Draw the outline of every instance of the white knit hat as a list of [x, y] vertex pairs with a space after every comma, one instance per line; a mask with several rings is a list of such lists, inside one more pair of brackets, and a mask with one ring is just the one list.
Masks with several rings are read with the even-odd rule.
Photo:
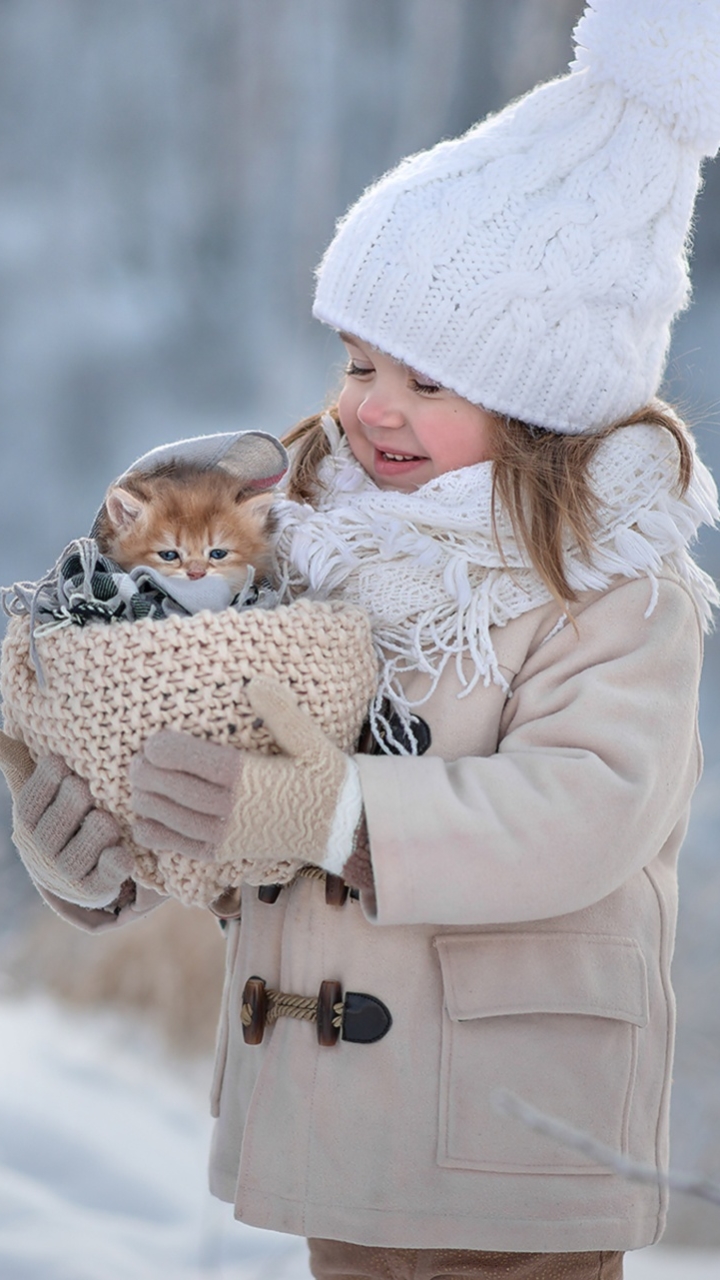
[[689, 299], [685, 249], [702, 156], [714, 154], [720, 143], [720, 0], [592, 0], [575, 31], [576, 57], [567, 76], [541, 86], [456, 139], [409, 158], [366, 191], [341, 222], [319, 268], [314, 314], [325, 323], [353, 334], [485, 408], [563, 433], [591, 432], [638, 410], [657, 393], [663, 372], [673, 318]]

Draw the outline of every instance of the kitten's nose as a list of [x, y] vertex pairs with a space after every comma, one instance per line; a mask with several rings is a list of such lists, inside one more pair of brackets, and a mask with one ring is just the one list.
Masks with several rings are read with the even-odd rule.
[[206, 575], [207, 571], [207, 567], [204, 562], [198, 561], [190, 561], [187, 566], [186, 571], [188, 578], [194, 580], [199, 579]]

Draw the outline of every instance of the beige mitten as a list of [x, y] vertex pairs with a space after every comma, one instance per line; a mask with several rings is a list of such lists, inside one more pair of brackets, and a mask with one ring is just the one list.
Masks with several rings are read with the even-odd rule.
[[353, 838], [362, 813], [362, 798], [357, 768], [351, 758], [337, 748], [298, 705], [292, 692], [270, 679], [254, 678], [245, 690], [254, 710], [286, 755], [266, 756], [214, 744], [177, 731], [164, 730], [150, 737], [130, 767], [134, 809], [139, 819], [132, 829], [137, 843], [157, 852], [170, 850], [203, 860], [249, 859], [262, 871], [262, 864], [288, 858], [317, 863], [330, 872], [340, 873], [353, 848]]
[[59, 756], [47, 755], [35, 765], [24, 744], [0, 732], [0, 768], [4, 773], [14, 801], [14, 841], [33, 880], [44, 889], [68, 902], [91, 908], [104, 907], [116, 900], [124, 883], [132, 873], [133, 859], [131, 853], [122, 847], [119, 828], [111, 814], [96, 808], [86, 782], [73, 773]]

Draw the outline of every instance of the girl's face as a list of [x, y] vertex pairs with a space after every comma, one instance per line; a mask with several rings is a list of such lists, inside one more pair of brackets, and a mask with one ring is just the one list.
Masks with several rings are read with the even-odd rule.
[[338, 404], [340, 421], [354, 456], [379, 488], [410, 492], [441, 474], [492, 459], [495, 422], [494, 416], [350, 334], [340, 334], [350, 358], [345, 371], [345, 380]]

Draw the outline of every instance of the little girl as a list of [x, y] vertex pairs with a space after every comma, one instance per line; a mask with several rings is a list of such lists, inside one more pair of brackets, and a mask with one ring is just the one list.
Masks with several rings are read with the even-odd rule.
[[[244, 887], [242, 925], [226, 904], [228, 964], [213, 1094], [212, 1190], [250, 1224], [308, 1236], [314, 1276], [619, 1278], [623, 1252], [658, 1240], [667, 1210], [663, 1188], [633, 1183], [496, 1109], [501, 1086], [634, 1159], [665, 1167], [674, 1015], [669, 973], [675, 923], [676, 861], [701, 763], [695, 720], [703, 632], [718, 594], [686, 549], [700, 524], [717, 518], [715, 489], [681, 421], [656, 398], [673, 318], [688, 297], [684, 247], [702, 159], [720, 140], [720, 7], [715, 0], [594, 0], [577, 28], [574, 68], [466, 134], [402, 163], [349, 210], [319, 269], [315, 315], [340, 332], [349, 357], [337, 409], [300, 425], [288, 439], [293, 461], [279, 544], [294, 589], [360, 602], [371, 614], [381, 675], [363, 748], [350, 760], [334, 748], [275, 685], [253, 682], [249, 696], [286, 754], [262, 758], [167, 731], [151, 738], [132, 766], [138, 843], [215, 859], [229, 843], [255, 857], [302, 856], [309, 870], [285, 886]], [[5, 767], [15, 795], [18, 840], [31, 868], [38, 848], [75, 868], [78, 885], [102, 862], [109, 881], [105, 905], [53, 904], [85, 927], [116, 925], [157, 901], [132, 885], [114, 833], [78, 781], [52, 757], [36, 766], [6, 742]]]

